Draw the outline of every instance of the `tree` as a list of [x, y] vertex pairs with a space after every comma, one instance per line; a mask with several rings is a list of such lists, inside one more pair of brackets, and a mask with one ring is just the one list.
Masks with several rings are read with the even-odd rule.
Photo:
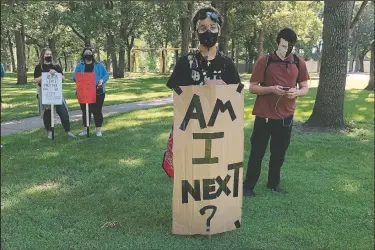
[[334, 128], [342, 128], [345, 126], [343, 114], [344, 114], [344, 99], [346, 79], [348, 51], [348, 43], [350, 19], [352, 15], [354, 1], [325, 1], [324, 5], [323, 38], [322, 65], [320, 73], [320, 80], [317, 92], [316, 99], [312, 114], [304, 125], [311, 127]]
[[368, 85], [365, 89], [368, 90], [374, 90], [374, 67], [375, 67], [374, 63], [375, 57], [374, 58], [375, 52], [375, 40], [373, 40], [371, 44], [371, 50], [370, 67], [370, 77]]

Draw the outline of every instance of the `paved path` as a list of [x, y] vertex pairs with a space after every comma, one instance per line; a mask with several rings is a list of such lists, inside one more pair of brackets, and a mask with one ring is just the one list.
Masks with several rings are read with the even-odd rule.
[[[117, 105], [105, 106], [103, 108], [103, 115], [107, 116], [111, 114], [122, 113], [137, 110], [166, 105], [172, 103], [172, 97], [154, 99], [150, 100], [130, 103], [126, 103]], [[44, 127], [42, 120], [39, 115], [35, 117], [31, 117], [19, 120], [8, 121], [1, 124], [1, 136], [16, 133]], [[81, 110], [76, 110], [74, 111], [70, 111], [70, 120], [73, 121], [82, 120]], [[60, 120], [57, 114], [55, 120], [56, 124], [60, 124]]]
[[[160, 106], [170, 104], [172, 103], [172, 96], [169, 97], [149, 100], [145, 101], [141, 101], [132, 103], [127, 103], [116, 105], [107, 106], [103, 107], [103, 115], [107, 116], [111, 114], [120, 113]], [[32, 117], [19, 120], [8, 121], [1, 124], [1, 136], [25, 131], [33, 129], [40, 128], [44, 127], [43, 123], [40, 117], [38, 116], [36, 117]], [[346, 85], [346, 89], [350, 89], [354, 88], [358, 89], [362, 89], [366, 87], [369, 77], [369, 73], [350, 73], [346, 76], [348, 80], [363, 80], [359, 83], [355, 82]], [[82, 120], [81, 114], [81, 110], [70, 111], [71, 122], [72, 121]], [[310, 87], [317, 87], [318, 81], [313, 81]], [[248, 80], [241, 81], [245, 84], [245, 89], [248, 89]], [[60, 120], [57, 114], [55, 120], [57, 124], [60, 124]]]

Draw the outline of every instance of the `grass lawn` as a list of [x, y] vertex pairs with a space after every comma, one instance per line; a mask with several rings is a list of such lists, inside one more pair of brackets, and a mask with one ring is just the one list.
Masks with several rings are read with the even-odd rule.
[[[105, 105], [110, 105], [152, 99], [162, 97], [171, 96], [171, 91], [165, 85], [169, 76], [156, 76], [150, 77], [151, 74], [131, 74], [130, 77], [123, 79], [115, 79], [111, 78], [106, 84], [106, 92]], [[2, 86], [3, 109], [1, 113], [1, 121], [15, 120], [38, 115], [36, 96], [36, 87], [33, 82], [32, 84], [33, 74], [28, 74], [29, 85], [16, 85], [17, 77], [15, 73], [8, 73], [3, 81]], [[63, 94], [67, 101], [70, 110], [75, 110], [80, 109], [75, 93], [75, 84], [72, 80], [72, 73], [66, 73], [64, 82], [63, 83]]]
[[[172, 213], [172, 182], [161, 169], [161, 160], [172, 122], [173, 108], [169, 106], [109, 116], [105, 121], [102, 138], [82, 138], [71, 140], [66, 137], [61, 126], [56, 127], [56, 141], [47, 140], [43, 129], [2, 137], [1, 143], [6, 146], [1, 154], [1, 244], [6, 249], [217, 249], [374, 249], [374, 147], [374, 92], [358, 90], [347, 90], [345, 106], [345, 117], [352, 125], [351, 131], [332, 133], [313, 133], [294, 128], [292, 141], [282, 173], [283, 185], [290, 193], [283, 195], [269, 193], [266, 188], [268, 152], [265, 157], [263, 171], [256, 189], [258, 196], [250, 199], [244, 199], [242, 225], [238, 230], [213, 236], [211, 240], [201, 236], [190, 237], [171, 235]], [[253, 119], [251, 112], [254, 101], [254, 95], [245, 94], [245, 167], [249, 153], [249, 140], [252, 130]], [[297, 121], [302, 121], [309, 117], [317, 90], [313, 87], [307, 97], [298, 99]], [[81, 123], [76, 121], [73, 125], [73, 133], [80, 133]], [[158, 80], [149, 80], [150, 84]]]

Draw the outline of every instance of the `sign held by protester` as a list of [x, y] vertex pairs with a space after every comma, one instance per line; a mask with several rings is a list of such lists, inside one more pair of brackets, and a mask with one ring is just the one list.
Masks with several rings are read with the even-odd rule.
[[78, 72], [80, 73], [76, 73], [76, 86], [78, 102], [81, 104], [85, 104], [94, 103], [96, 102], [96, 77], [94, 72], [86, 72], [88, 73]]
[[42, 96], [42, 104], [49, 105], [62, 105], [63, 100], [62, 89], [62, 75], [59, 73], [51, 74], [47, 72], [43, 72], [42, 75], [42, 80], [41, 84], [42, 92], [41, 90]]
[[244, 140], [243, 124], [244, 120], [244, 107], [243, 84], [237, 85], [195, 86], [178, 87], [173, 93], [174, 105], [173, 152], [174, 179], [173, 202], [173, 221], [172, 230], [173, 234], [188, 235], [198, 234], [210, 235], [233, 230], [240, 227], [242, 210], [242, 192]]

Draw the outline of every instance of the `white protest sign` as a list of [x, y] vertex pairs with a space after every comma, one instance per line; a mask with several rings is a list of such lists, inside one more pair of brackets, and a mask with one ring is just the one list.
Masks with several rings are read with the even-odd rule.
[[43, 104], [50, 105], [48, 104], [62, 105], [63, 100], [62, 89], [62, 76], [60, 73], [56, 73], [53, 75], [49, 73], [44, 72], [43, 74], [42, 72], [42, 85], [41, 83], [42, 92], [41, 90], [42, 96], [42, 104]]

